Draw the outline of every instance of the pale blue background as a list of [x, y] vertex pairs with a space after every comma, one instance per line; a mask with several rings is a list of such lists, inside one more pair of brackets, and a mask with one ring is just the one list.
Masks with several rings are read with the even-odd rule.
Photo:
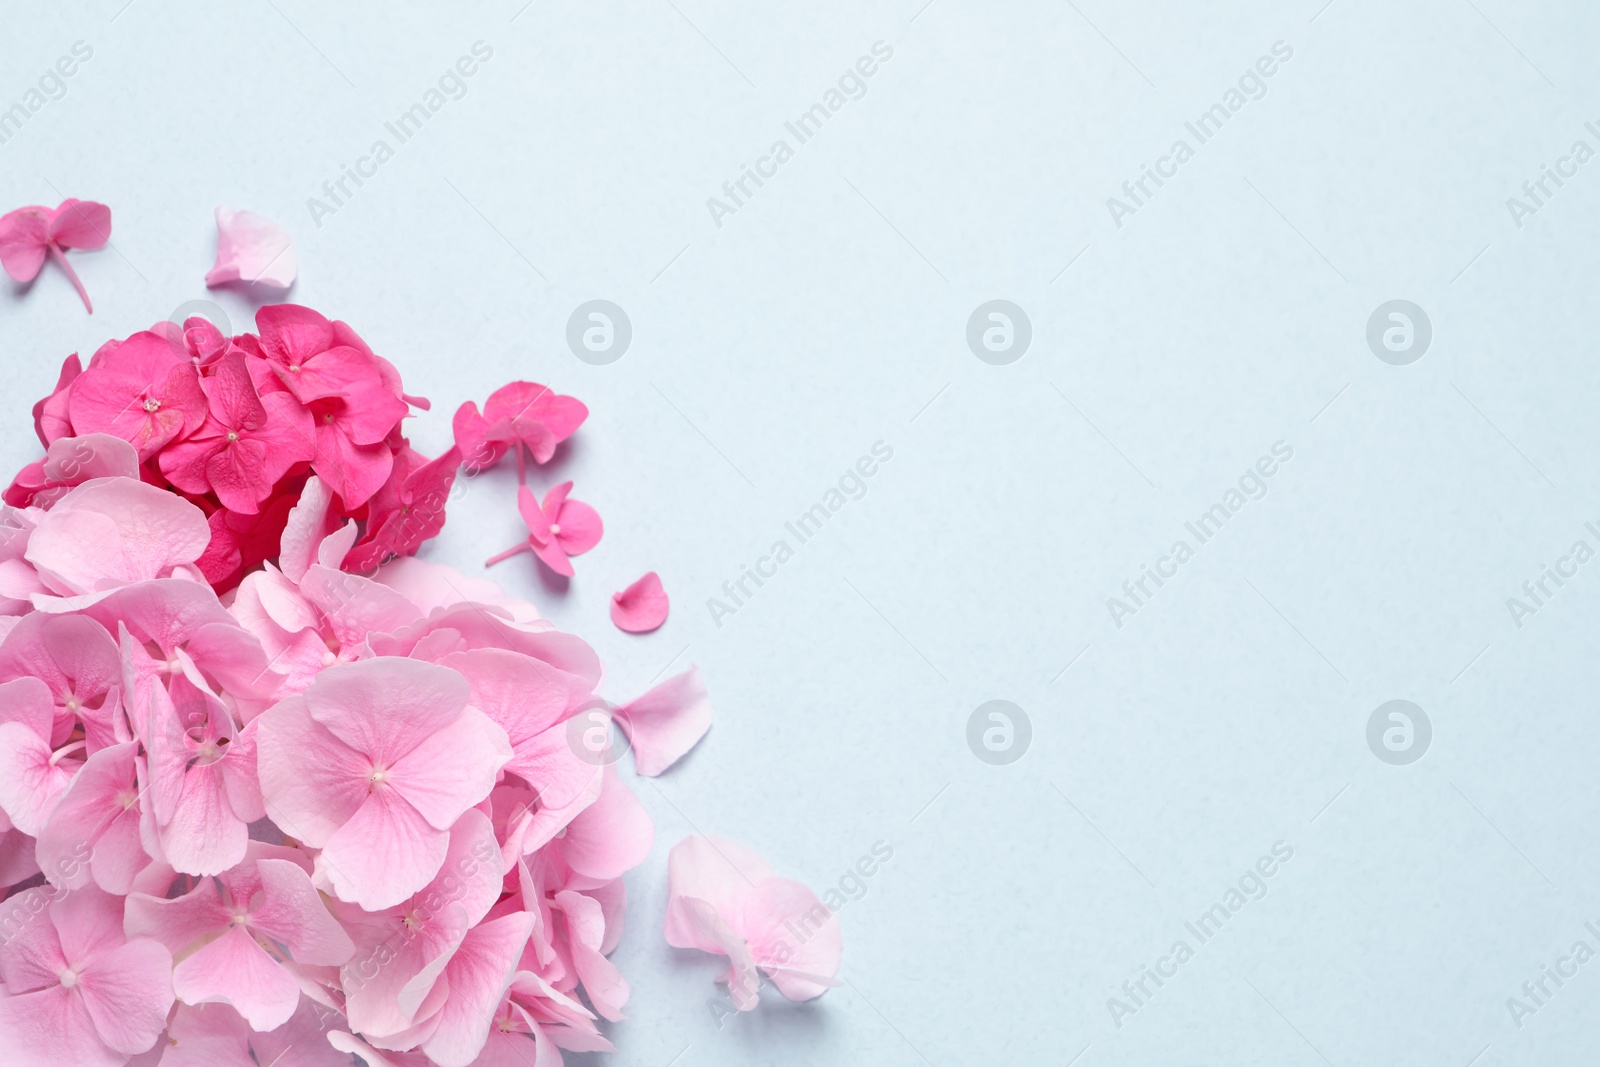
[[[0, 287], [3, 452], [12, 468], [36, 454], [25, 419], [65, 354], [144, 327], [205, 292], [217, 203], [263, 212], [293, 230], [303, 270], [291, 297], [349, 321], [438, 407], [413, 425], [419, 448], [442, 449], [454, 405], [522, 376], [582, 397], [594, 414], [557, 471], [605, 516], [606, 536], [565, 593], [540, 584], [526, 556], [493, 573], [601, 648], [615, 699], [690, 661], [706, 671], [718, 721], [699, 751], [639, 794], [658, 822], [657, 852], [630, 880], [630, 926], [615, 957], [634, 987], [629, 1021], [610, 1028], [624, 1064], [1335, 1064], [1576, 1064], [1593, 1057], [1600, 963], [1591, 963], [1519, 1031], [1504, 1003], [1598, 919], [1600, 564], [1592, 564], [1519, 630], [1504, 601], [1599, 519], [1595, 278], [1600, 162], [1592, 162], [1519, 230], [1504, 202], [1600, 118], [1599, 18], [1590, 4], [1497, 0], [1061, 3], [662, 0], [425, 5], [97, 0], [53, 9], [8, 1], [0, 20], [0, 106], [8, 106], [80, 38], [95, 56], [0, 152], [0, 208], [79, 195], [112, 205], [115, 249], [73, 257], [98, 305], [91, 319], [53, 267], [26, 295]], [[776, 1001], [716, 1028], [712, 959], [669, 950], [660, 939], [667, 844], [698, 829], [747, 842], [820, 891], [882, 839], [895, 857], [843, 911], [846, 985], [803, 1008]], [[1295, 458], [1145, 609], [1115, 629], [1103, 604], [1280, 438]], [[704, 603], [881, 438], [895, 458], [738, 616], [714, 627]], [[1139, 1015], [1114, 1028], [1105, 1002], [1280, 839], [1295, 858]], [[480, 38], [495, 56], [344, 208], [316, 228], [305, 203]], [[717, 228], [704, 204], [881, 39], [895, 57], [747, 206]], [[1119, 231], [1104, 203], [1280, 39], [1295, 57]], [[518, 536], [508, 473], [472, 483], [429, 555], [468, 569]], [[1380, 363], [1363, 340], [1367, 315], [1392, 297], [1417, 301], [1434, 321], [1433, 348], [1408, 368]], [[1032, 317], [1033, 348], [1014, 366], [986, 366], [965, 347], [966, 316], [993, 297], [1016, 301]], [[1391, 768], [1366, 749], [1367, 715], [1395, 696], [1426, 708], [1436, 735], [1421, 763]], [[628, 309], [634, 346], [611, 367], [581, 364], [563, 343], [568, 314], [593, 297]], [[993, 697], [1027, 709], [1035, 737], [1020, 763], [988, 767], [965, 747], [967, 715]], [[608, 595], [649, 568], [661, 572], [675, 609], [660, 633], [628, 638], [607, 622]], [[215, 298], [242, 330], [253, 305], [231, 292]]]

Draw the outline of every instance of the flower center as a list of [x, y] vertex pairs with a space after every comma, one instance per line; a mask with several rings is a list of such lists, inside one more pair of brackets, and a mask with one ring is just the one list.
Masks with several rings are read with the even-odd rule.
[[160, 408], [161, 402], [158, 398], [153, 398], [144, 399], [143, 408], [148, 412], [155, 412]]
[[78, 981], [78, 975], [71, 968], [67, 968], [58, 973], [58, 978], [63, 988], [70, 989], [74, 988]]
[[384, 784], [387, 778], [387, 769], [379, 767], [374, 767], [368, 775], [369, 786], [375, 788]]
[[291, 372], [298, 373], [300, 372], [301, 368], [299, 364], [295, 364], [291, 363], [288, 368]]
[[240, 439], [238, 433], [234, 431], [229, 431], [226, 436], [227, 440], [230, 442], [236, 442]]
[[553, 535], [559, 535], [561, 531], [561, 527], [557, 522], [550, 525], [550, 533]]

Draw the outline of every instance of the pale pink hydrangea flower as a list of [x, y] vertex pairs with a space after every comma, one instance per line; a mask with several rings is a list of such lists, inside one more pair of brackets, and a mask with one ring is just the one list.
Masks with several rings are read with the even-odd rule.
[[59, 895], [35, 887], [0, 904], [0, 926], [10, 935], [0, 942], [0, 972], [6, 994], [0, 997], [0, 1048], [9, 1067], [122, 1067], [130, 1057], [151, 1050], [162, 1033], [173, 998], [171, 981], [172, 957], [166, 948], [152, 939], [126, 936], [123, 926], [123, 901], [92, 886]]
[[300, 1002], [300, 979], [295, 969], [307, 965], [338, 966], [349, 960], [356, 947], [311, 884], [309, 859], [299, 850], [251, 842], [243, 861], [219, 875], [198, 880], [177, 878], [169, 866], [154, 864], [140, 876], [127, 899], [126, 928], [131, 936], [149, 937], [163, 943], [179, 961], [172, 975], [175, 996], [191, 1006], [217, 1001], [228, 1004], [257, 1031], [272, 1031], [290, 1020]]
[[444, 863], [450, 828], [463, 812], [488, 797], [499, 770], [513, 755], [504, 730], [468, 703], [468, 684], [456, 671], [411, 659], [380, 657], [328, 668], [304, 692], [283, 701], [251, 722], [246, 732], [255, 739], [260, 780], [268, 815], [287, 832], [320, 851], [316, 871], [339, 897], [372, 911], [394, 906], [427, 884]]

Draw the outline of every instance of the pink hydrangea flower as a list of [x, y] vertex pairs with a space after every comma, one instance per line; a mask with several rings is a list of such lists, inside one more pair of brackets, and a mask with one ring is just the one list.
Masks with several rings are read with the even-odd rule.
[[0, 264], [15, 281], [29, 283], [38, 275], [47, 256], [53, 258], [68, 276], [81, 298], [87, 311], [92, 314], [92, 303], [81, 280], [64, 254], [65, 249], [98, 250], [108, 242], [111, 230], [110, 208], [100, 203], [69, 198], [54, 209], [37, 206], [19, 208], [0, 217]]
[[526, 448], [538, 464], [548, 463], [560, 443], [574, 434], [588, 415], [587, 407], [574, 398], [560, 395], [539, 383], [516, 381], [497, 389], [487, 400], [481, 413], [474, 402], [468, 401], [459, 408], [452, 420], [456, 443], [469, 471], [482, 470], [497, 463], [511, 447]]
[[124, 935], [122, 900], [91, 886], [59, 895], [35, 887], [0, 904], [0, 926], [10, 935], [0, 942], [0, 975], [4, 980], [4, 994], [0, 996], [0, 1047], [9, 1066], [20, 1067], [123, 1067], [129, 1057], [151, 1050], [162, 1033], [173, 1001], [170, 952], [155, 940]]
[[[711, 720], [702, 682], [692, 669], [617, 710], [596, 694], [603, 672], [594, 648], [489, 582], [409, 555], [439, 530], [461, 453], [426, 460], [400, 434], [401, 419], [427, 402], [404, 394], [398, 372], [342, 323], [290, 306], [261, 309], [259, 335], [228, 336], [205, 320], [166, 324], [100, 348], [82, 372], [74, 356], [33, 417], [46, 454], [17, 474], [0, 505], [0, 1062], [178, 1067], [265, 1064], [338, 1067], [357, 1054], [373, 1067], [558, 1067], [564, 1052], [612, 1051], [597, 1021], [622, 1019], [629, 983], [609, 958], [622, 938], [625, 874], [649, 856], [655, 832], [646, 809], [610, 763], [613, 717], [632, 741], [640, 773], [660, 773], [697, 743]], [[793, 996], [829, 985], [828, 934], [807, 934], [797, 961], [786, 963], [770, 923], [807, 928], [816, 900], [764, 871], [751, 898], [706, 872], [675, 873], [672, 920], [734, 960], [741, 979], [766, 974]], [[587, 413], [578, 402], [516, 382], [489, 398], [482, 442], [545, 462]], [[601, 521], [565, 484], [539, 502], [521, 492], [531, 549], [556, 570], [600, 539]], [[616, 608], [637, 625], [665, 601], [648, 582], [622, 595]]]
[[92, 882], [111, 894], [127, 895], [137, 874], [150, 862], [140, 835], [142, 786], [138, 745], [127, 740], [93, 753], [59, 796], [37, 838], [36, 855], [40, 866], [52, 884], [73, 890]]
[[[444, 968], [469, 931], [484, 920], [500, 896], [502, 877], [499, 848], [491, 822], [480, 812], [471, 809], [449, 830], [446, 857], [433, 878], [416, 892], [390, 908], [361, 910], [346, 906], [338, 908], [355, 940], [355, 950], [340, 972], [346, 995], [346, 1012], [352, 1026], [370, 1039], [386, 1045], [403, 1044], [402, 1034], [420, 1039], [421, 1034], [408, 1034], [437, 1010], [439, 997], [430, 997]], [[484, 1009], [483, 1020], [487, 1023], [489, 1007]]]
[[396, 905], [428, 883], [444, 863], [451, 825], [468, 809], [488, 797], [498, 771], [513, 755], [504, 730], [468, 702], [468, 684], [456, 671], [416, 660], [381, 657], [328, 668], [304, 692], [280, 703], [249, 724], [256, 737], [260, 781], [269, 816], [288, 833], [320, 850], [317, 872], [340, 898], [374, 911]]
[[280, 478], [298, 463], [313, 460], [315, 435], [310, 414], [289, 392], [277, 391], [258, 396], [242, 351], [234, 350], [214, 363], [211, 374], [202, 382], [208, 403], [208, 416], [192, 435], [160, 452], [160, 470], [181, 490], [196, 494], [215, 492], [223, 506], [236, 513], [256, 514]]
[[518, 488], [518, 510], [529, 531], [527, 540], [489, 559], [486, 567], [525, 551], [531, 551], [557, 574], [570, 577], [574, 574], [569, 557], [585, 553], [601, 540], [603, 527], [600, 517], [590, 505], [567, 498], [573, 483], [569, 481], [551, 489], [541, 504], [525, 485]]
[[81, 722], [89, 752], [117, 742], [122, 664], [115, 641], [104, 627], [92, 619], [77, 615], [55, 615], [36, 612], [23, 616], [0, 643], [0, 681], [36, 677], [48, 686], [54, 706], [53, 744], [65, 744], [77, 723]]
[[236, 866], [245, 856], [249, 823], [266, 815], [255, 773], [255, 756], [248, 738], [242, 738], [230, 709], [220, 698], [192, 680], [187, 673], [178, 673], [165, 685], [148, 685], [148, 725], [141, 733], [148, 752], [150, 812], [163, 856], [174, 869], [191, 875], [211, 876]]
[[227, 1003], [257, 1031], [271, 1031], [288, 1022], [301, 1001], [301, 987], [294, 966], [340, 966], [351, 958], [356, 947], [313, 888], [306, 856], [295, 849], [252, 842], [243, 861], [217, 876], [195, 880], [190, 888], [167, 867], [155, 865], [143, 874], [128, 897], [125, 925], [130, 936], [148, 937], [163, 943], [179, 961], [172, 975], [174, 994], [183, 1004]]
[[125, 439], [135, 446], [143, 463], [172, 441], [185, 438], [201, 426], [207, 414], [207, 404], [194, 363], [180, 355], [165, 336], [146, 330], [109, 349], [102, 349], [70, 386], [67, 409], [75, 433], [105, 433]]

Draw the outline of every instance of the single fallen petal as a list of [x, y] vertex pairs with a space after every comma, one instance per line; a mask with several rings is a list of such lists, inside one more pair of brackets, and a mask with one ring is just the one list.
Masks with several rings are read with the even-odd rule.
[[613, 623], [625, 632], [644, 633], [658, 629], [668, 616], [669, 602], [658, 575], [652, 570], [622, 591], [613, 594], [610, 612]]
[[218, 237], [216, 262], [205, 278], [206, 285], [212, 288], [231, 282], [259, 284], [285, 290], [293, 284], [298, 270], [297, 257], [290, 234], [275, 222], [252, 212], [220, 206], [215, 209]]
[[616, 711], [616, 720], [627, 735], [633, 749], [637, 772], [648, 777], [658, 776], [694, 747], [710, 728], [712, 712], [703, 680], [697, 667], [692, 668], [668, 679]]
[[48, 239], [59, 247], [88, 251], [99, 250], [108, 243], [112, 225], [110, 209], [105, 204], [69, 198], [57, 207], [48, 226]]

